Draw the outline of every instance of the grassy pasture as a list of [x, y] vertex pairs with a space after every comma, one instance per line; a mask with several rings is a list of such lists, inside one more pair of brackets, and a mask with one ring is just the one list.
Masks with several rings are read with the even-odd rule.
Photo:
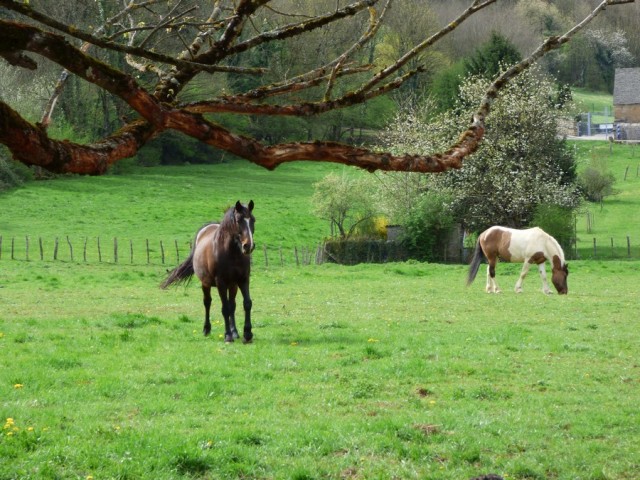
[[25, 235], [30, 237], [30, 258], [39, 258], [37, 239], [43, 237], [45, 258], [52, 259], [54, 238], [59, 237], [59, 258], [68, 259], [67, 236], [73, 241], [75, 259], [81, 258], [82, 244], [87, 237], [92, 245], [87, 261], [97, 261], [96, 239], [100, 237], [105, 252], [109, 252], [114, 237], [120, 239], [123, 257], [127, 257], [128, 241], [133, 241], [138, 252], [137, 260], [146, 262], [141, 248], [148, 238], [157, 252], [160, 239], [172, 249], [175, 239], [186, 252], [198, 228], [208, 221], [220, 219], [225, 209], [240, 199], [244, 204], [252, 198], [256, 204], [257, 230], [261, 244], [275, 248], [314, 247], [329, 233], [328, 225], [311, 215], [312, 184], [331, 171], [345, 171], [343, 167], [331, 165], [300, 163], [284, 165], [273, 173], [244, 161], [233, 161], [223, 164], [206, 166], [141, 168], [123, 176], [82, 177], [68, 176], [45, 182], [32, 182], [26, 187], [1, 195], [0, 235], [4, 237], [3, 256], [8, 256], [10, 239], [15, 237], [16, 257], [25, 259]]
[[346, 267], [332, 265], [257, 270], [253, 278], [255, 344], [223, 344], [218, 315], [211, 338], [203, 338], [201, 296], [197, 284], [165, 292], [156, 288], [164, 273], [156, 266], [87, 265], [58, 262], [3, 262], [0, 278], [0, 416], [5, 423], [0, 440], [0, 478], [420, 478], [459, 479], [493, 471], [512, 478], [551, 478], [636, 479], [640, 461], [637, 443], [640, 438], [637, 289], [640, 262], [573, 262], [569, 296], [543, 296], [537, 276], [528, 277], [522, 296], [511, 292], [519, 267], [500, 264], [499, 280], [506, 292], [498, 296], [484, 294], [482, 277], [469, 289], [464, 288], [465, 267], [413, 263]]
[[[353, 266], [255, 267], [252, 282], [255, 344], [223, 344], [218, 304], [211, 338], [201, 336], [203, 310], [198, 284], [167, 291], [157, 289], [167, 265], [7, 259], [6, 240], [12, 236], [134, 238], [190, 240], [199, 224], [216, 217], [234, 199], [256, 200], [256, 241], [273, 246], [315, 245], [327, 229], [310, 215], [311, 184], [336, 166], [293, 164], [269, 173], [245, 163], [213, 166], [140, 170], [124, 177], [68, 178], [33, 184], [0, 197], [0, 232], [5, 238], [0, 274], [0, 478], [136, 478], [377, 479], [397, 478], [464, 479], [492, 471], [514, 479], [635, 479], [640, 468], [638, 406], [640, 395], [637, 283], [640, 261], [572, 261], [568, 297], [542, 295], [536, 273], [531, 271], [520, 296], [511, 292], [520, 266], [500, 264], [497, 278], [505, 293], [496, 296], [483, 293], [484, 269], [470, 289], [463, 286], [467, 267], [413, 263]], [[623, 231], [637, 204], [630, 182], [625, 202], [607, 199], [595, 225]], [[582, 155], [608, 155], [608, 144], [576, 144]], [[610, 165], [619, 167], [631, 153], [614, 146]]]

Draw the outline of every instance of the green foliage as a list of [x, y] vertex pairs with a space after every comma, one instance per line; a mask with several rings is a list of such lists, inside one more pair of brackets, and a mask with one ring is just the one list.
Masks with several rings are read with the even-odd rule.
[[592, 158], [589, 164], [579, 175], [579, 183], [586, 200], [593, 202], [603, 202], [604, 198], [619, 193], [613, 188], [616, 181], [615, 177], [612, 172], [608, 170], [606, 162], [598, 158]]
[[346, 239], [353, 236], [359, 226], [372, 220], [376, 213], [369, 179], [365, 177], [351, 177], [344, 171], [342, 174], [331, 173], [320, 181], [314, 184], [314, 193], [312, 199], [314, 213], [321, 218], [330, 221], [331, 231], [341, 238]]
[[569, 256], [572, 251], [572, 245], [575, 238], [574, 230], [575, 224], [575, 213], [574, 209], [552, 204], [539, 204], [536, 208], [530, 226], [537, 226], [543, 229], [547, 233], [554, 237], [561, 245], [566, 255]]
[[442, 70], [435, 74], [429, 90], [430, 94], [436, 102], [439, 111], [446, 111], [455, 107], [459, 92], [459, 88], [466, 74], [465, 64], [461, 61], [455, 63], [449, 67]]
[[182, 165], [186, 163], [201, 164], [217, 163], [224, 157], [222, 152], [198, 141], [194, 139], [173, 131], [169, 131], [152, 140], [139, 151], [137, 157], [137, 163], [142, 166], [173, 165]]
[[628, 47], [628, 40], [625, 33], [619, 30], [607, 29], [588, 29], [585, 34], [574, 39], [563, 47], [559, 52], [551, 56], [551, 68], [557, 75], [559, 81], [591, 90], [613, 92], [615, 68], [634, 66], [634, 58]]
[[486, 78], [493, 78], [499, 73], [501, 68], [518, 62], [523, 58], [515, 46], [505, 37], [494, 31], [488, 41], [474, 52], [469, 58], [464, 59], [465, 75], [471, 75], [482, 76]]
[[3, 145], [0, 149], [0, 191], [8, 190], [24, 184], [25, 182], [33, 179], [33, 171], [23, 164], [15, 161], [9, 157], [9, 155]]
[[435, 192], [429, 192], [418, 200], [416, 207], [412, 208], [404, 225], [403, 235], [401, 241], [408, 253], [409, 257], [424, 261], [434, 261], [441, 260], [442, 245], [446, 244], [448, 235], [455, 221], [453, 213], [450, 208], [451, 198], [446, 195]]
[[358, 237], [360, 238], [328, 240], [323, 243], [323, 261], [337, 263], [344, 265], [354, 265], [362, 263], [383, 263], [401, 261], [405, 260], [407, 256], [406, 249], [401, 245], [395, 242], [387, 242], [384, 240], [372, 238]]

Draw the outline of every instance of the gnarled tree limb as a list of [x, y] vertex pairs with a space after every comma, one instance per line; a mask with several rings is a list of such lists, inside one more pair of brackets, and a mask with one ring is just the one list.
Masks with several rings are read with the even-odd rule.
[[[202, 113], [221, 112], [258, 115], [289, 115], [303, 117], [358, 104], [397, 88], [419, 72], [422, 66], [398, 76], [401, 68], [412, 58], [451, 31], [464, 20], [497, 0], [476, 0], [455, 20], [402, 56], [398, 61], [365, 80], [361, 85], [337, 98], [280, 105], [261, 103], [264, 99], [277, 94], [316, 86], [322, 81], [335, 82], [340, 76], [349, 77], [342, 65], [346, 56], [340, 54], [334, 61], [273, 85], [267, 85], [236, 95], [220, 95], [215, 100], [190, 104], [180, 104], [173, 99], [191, 79], [208, 68], [214, 70], [235, 51], [244, 50], [248, 44], [239, 41], [245, 23], [261, 7], [268, 4], [270, 0], [239, 0], [233, 13], [216, 30], [221, 35], [205, 49], [203, 43], [197, 43], [197, 50], [189, 63], [174, 57], [165, 63], [175, 67], [156, 85], [153, 93], [146, 90], [130, 75], [99, 60], [71, 44], [66, 38], [31, 25], [0, 19], [0, 56], [27, 67], [31, 65], [25, 52], [41, 55], [126, 102], [139, 117], [103, 140], [87, 145], [50, 139], [42, 126], [29, 123], [7, 104], [0, 102], [0, 141], [10, 149], [15, 158], [28, 165], [39, 165], [52, 171], [91, 174], [102, 174], [109, 165], [134, 154], [149, 140], [166, 129], [173, 129], [269, 169], [287, 162], [300, 160], [334, 162], [370, 170], [438, 172], [461, 167], [464, 159], [478, 148], [485, 132], [485, 120], [498, 93], [508, 82], [550, 50], [557, 48], [567, 41], [608, 6], [629, 3], [634, 0], [604, 0], [582, 21], [562, 36], [549, 38], [528, 57], [496, 78], [488, 89], [469, 126], [448, 150], [432, 155], [395, 155], [333, 142], [296, 142], [267, 145], [247, 136], [239, 135], [205, 118]], [[328, 18], [345, 18], [375, 4], [379, 0], [362, 0], [353, 2], [338, 15], [328, 15], [317, 21], [303, 21], [291, 27], [278, 29], [249, 40], [260, 43], [269, 42], [273, 35], [284, 40], [294, 30], [301, 32], [316, 28]], [[25, 10], [12, 0], [0, 0], [0, 5], [19, 12]], [[103, 48], [112, 49], [112, 45], [92, 36], [87, 40]], [[78, 38], [83, 37], [68, 26], [59, 29]], [[155, 61], [159, 58], [144, 51], [139, 56]], [[112, 50], [137, 54], [120, 46]], [[352, 69], [366, 72], [366, 65]], [[31, 18], [41, 22], [40, 17], [32, 14]], [[170, 96], [171, 85], [176, 87]]]

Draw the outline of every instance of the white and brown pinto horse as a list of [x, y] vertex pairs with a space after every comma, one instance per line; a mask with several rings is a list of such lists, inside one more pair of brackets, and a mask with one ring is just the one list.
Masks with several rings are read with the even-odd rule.
[[498, 226], [493, 226], [481, 233], [478, 238], [473, 256], [471, 260], [467, 283], [467, 286], [471, 284], [475, 278], [483, 257], [488, 260], [486, 289], [487, 293], [499, 293], [500, 291], [495, 279], [495, 269], [498, 258], [508, 262], [525, 262], [515, 287], [515, 292], [522, 293], [522, 283], [532, 264], [538, 265], [543, 287], [542, 291], [546, 294], [552, 293], [546, 279], [545, 262], [549, 261], [552, 267], [552, 282], [559, 294], [568, 294], [567, 282], [568, 270], [563, 251], [558, 242], [551, 236], [538, 227], [522, 230]]
[[210, 307], [212, 302], [211, 288], [216, 286], [222, 303], [222, 313], [225, 324], [225, 342], [232, 342], [239, 337], [235, 322], [236, 296], [238, 289], [242, 292], [245, 317], [243, 337], [245, 343], [250, 343], [253, 337], [251, 319], [252, 302], [249, 291], [251, 261], [250, 256], [255, 247], [253, 236], [255, 223], [253, 214], [254, 202], [250, 201], [248, 205], [243, 205], [238, 201], [235, 206], [227, 210], [222, 221], [205, 225], [197, 233], [194, 245], [188, 258], [172, 271], [161, 285], [163, 289], [172, 284], [188, 282], [194, 273], [201, 280], [205, 313], [205, 318], [203, 331], [205, 336], [210, 334], [211, 329], [210, 316]]

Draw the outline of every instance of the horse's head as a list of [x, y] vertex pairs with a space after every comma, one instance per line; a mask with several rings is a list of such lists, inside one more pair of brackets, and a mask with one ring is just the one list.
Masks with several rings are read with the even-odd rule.
[[569, 273], [567, 263], [560, 265], [560, 261], [556, 263], [555, 258], [554, 259], [552, 273], [552, 282], [559, 294], [567, 294], [568, 292], [567, 278]]
[[255, 225], [255, 219], [252, 213], [254, 206], [253, 200], [251, 200], [247, 206], [242, 205], [239, 200], [235, 205], [233, 215], [238, 228], [237, 233], [237, 239], [243, 253], [247, 255], [251, 254], [255, 247], [253, 236]]

